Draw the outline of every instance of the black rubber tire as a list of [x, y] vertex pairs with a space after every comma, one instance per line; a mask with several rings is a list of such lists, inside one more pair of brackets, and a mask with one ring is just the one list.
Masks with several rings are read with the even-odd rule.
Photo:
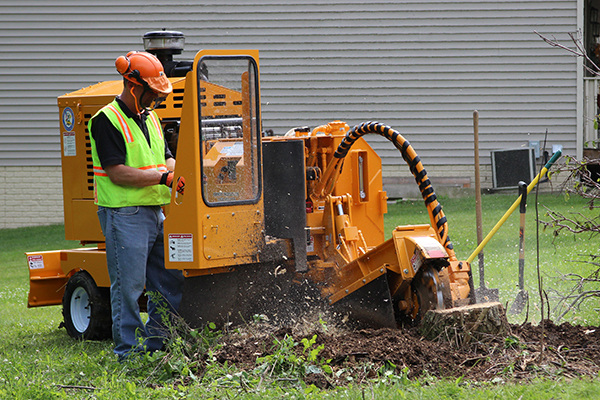
[[93, 279], [87, 271], [79, 271], [70, 278], [66, 286], [62, 302], [63, 310], [64, 325], [69, 335], [75, 339], [88, 340], [103, 340], [112, 338], [112, 324], [110, 300], [110, 292], [109, 288], [98, 287]]

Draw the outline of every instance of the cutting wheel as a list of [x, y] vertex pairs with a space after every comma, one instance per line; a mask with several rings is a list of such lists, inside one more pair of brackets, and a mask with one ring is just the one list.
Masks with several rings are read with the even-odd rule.
[[412, 288], [417, 297], [418, 303], [418, 308], [417, 319], [421, 319], [427, 311], [434, 309], [444, 309], [444, 299], [441, 282], [438, 272], [434, 267], [428, 266], [423, 266], [417, 273], [412, 281]]

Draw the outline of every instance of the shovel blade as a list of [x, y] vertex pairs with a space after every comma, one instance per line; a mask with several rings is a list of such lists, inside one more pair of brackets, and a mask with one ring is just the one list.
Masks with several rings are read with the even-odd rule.
[[509, 313], [512, 315], [520, 314], [523, 310], [529, 299], [528, 294], [528, 292], [524, 290], [520, 290], [510, 308]]

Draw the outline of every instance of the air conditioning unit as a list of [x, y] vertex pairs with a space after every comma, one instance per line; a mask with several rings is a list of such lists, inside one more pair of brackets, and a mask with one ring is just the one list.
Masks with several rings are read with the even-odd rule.
[[518, 181], [523, 181], [528, 184], [534, 179], [536, 170], [535, 167], [535, 149], [531, 147], [526, 148], [499, 150], [491, 151], [493, 186], [495, 188], [518, 188]]

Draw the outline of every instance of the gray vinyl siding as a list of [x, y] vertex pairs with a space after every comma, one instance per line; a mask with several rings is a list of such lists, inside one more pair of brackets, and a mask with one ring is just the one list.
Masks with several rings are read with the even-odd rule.
[[[548, 129], [548, 144], [562, 144], [566, 153], [575, 154], [577, 122], [577, 64], [575, 58], [542, 42], [534, 30], [569, 44], [568, 32], [577, 31], [577, 0], [498, 1], [494, 0], [436, 1], [301, 1], [297, 0], [233, 1], [176, 1], [166, 2], [123, 0], [83, 1], [68, 0], [0, 2], [0, 54], [0, 166], [60, 165], [59, 126], [55, 97], [102, 80], [117, 79], [113, 59], [131, 49], [142, 50], [141, 36], [147, 31], [165, 28], [185, 32], [187, 50], [178, 58], [189, 59], [201, 48], [247, 48], [260, 49], [263, 127], [281, 135], [294, 126], [316, 126], [339, 118], [352, 125], [371, 119], [396, 127], [413, 145], [426, 165], [452, 166], [473, 164], [472, 111], [480, 111], [481, 163], [489, 164], [489, 150], [525, 146], [528, 140], [542, 140]], [[368, 138], [389, 169], [404, 163], [395, 149], [381, 138]]]

